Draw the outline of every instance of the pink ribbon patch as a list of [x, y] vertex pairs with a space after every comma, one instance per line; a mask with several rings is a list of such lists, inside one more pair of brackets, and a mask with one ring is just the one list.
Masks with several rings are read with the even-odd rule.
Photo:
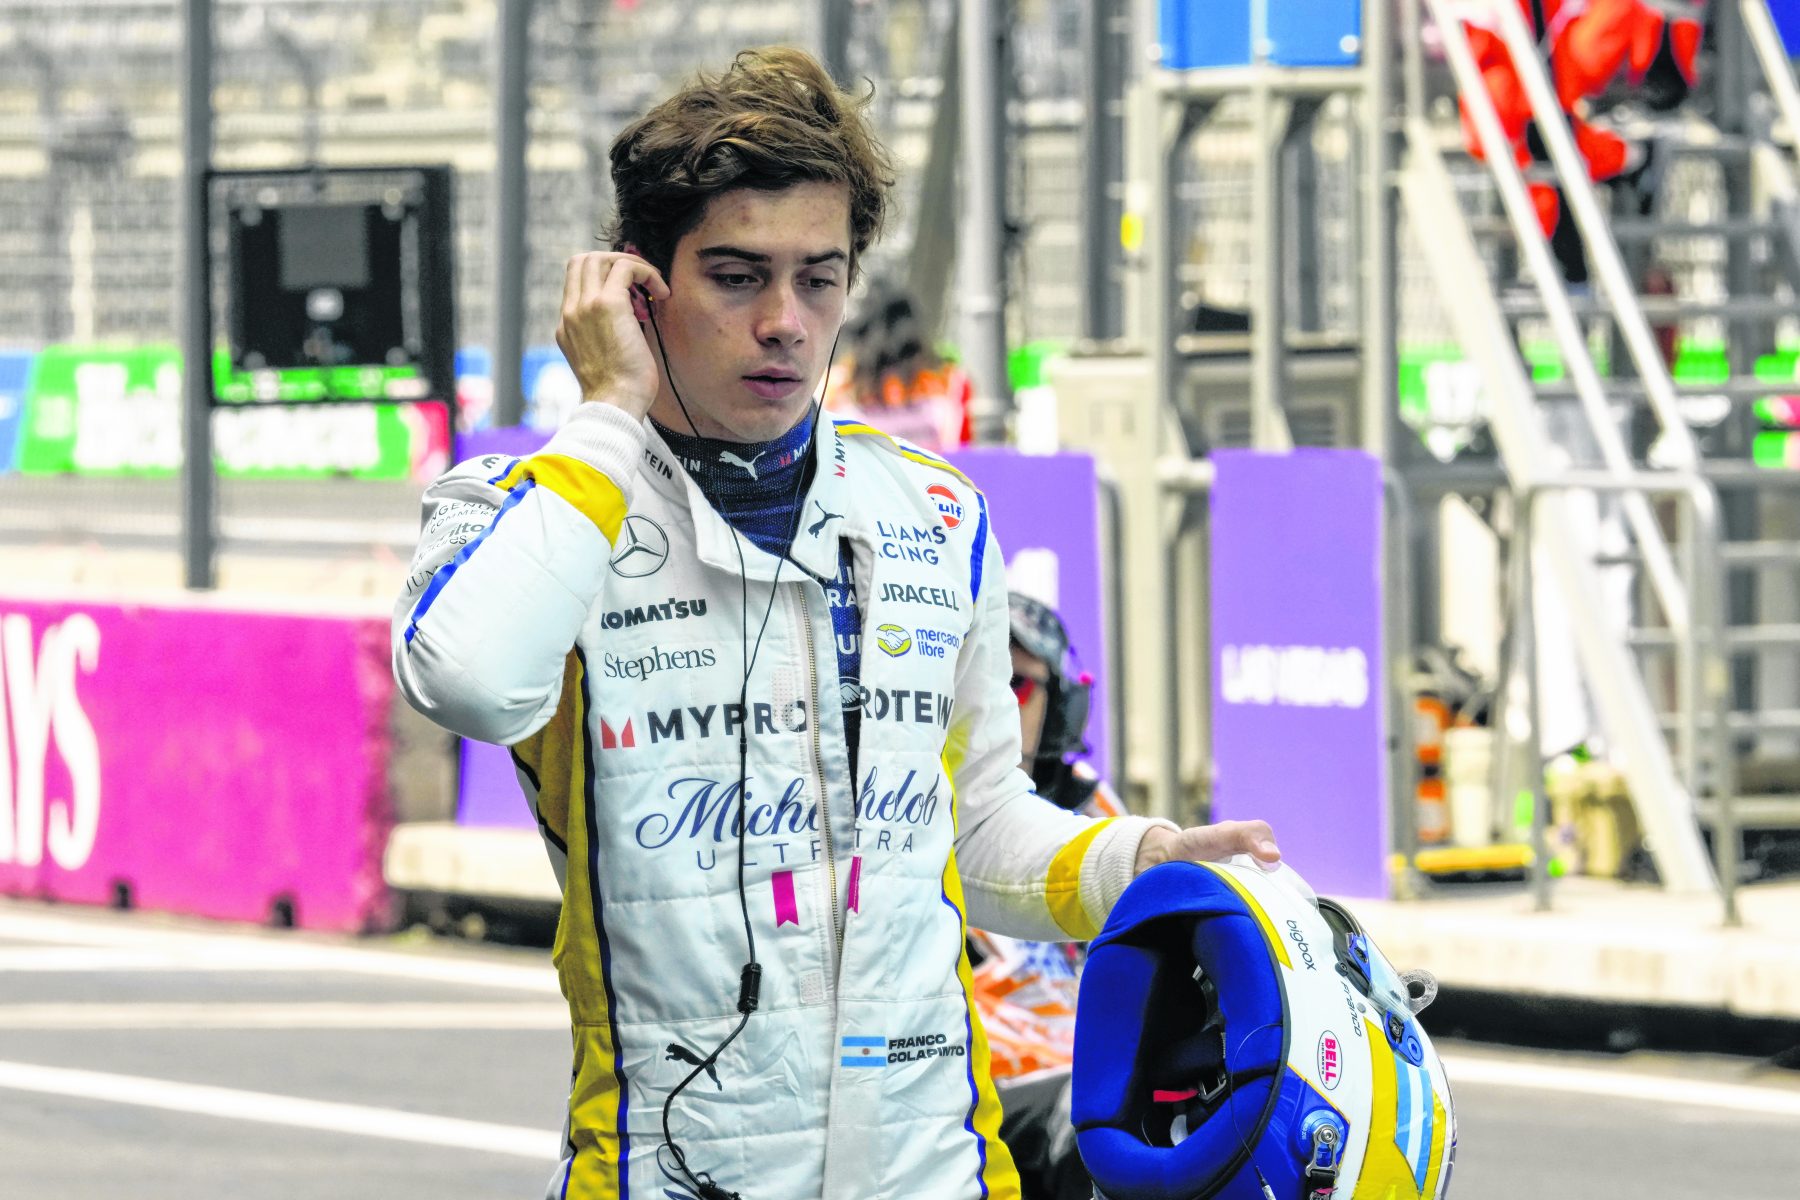
[[848, 884], [847, 907], [850, 912], [860, 912], [860, 876], [862, 859], [860, 855], [852, 858], [851, 867]]
[[782, 870], [773, 872], [771, 877], [774, 907], [777, 928], [787, 923], [799, 924], [798, 912], [793, 880], [793, 875], [791, 871]]

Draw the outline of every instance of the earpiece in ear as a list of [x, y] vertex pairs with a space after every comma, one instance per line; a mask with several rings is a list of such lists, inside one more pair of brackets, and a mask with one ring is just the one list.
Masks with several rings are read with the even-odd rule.
[[640, 284], [631, 286], [632, 304], [634, 315], [638, 321], [642, 323], [650, 320], [651, 306], [653, 301], [646, 287]]

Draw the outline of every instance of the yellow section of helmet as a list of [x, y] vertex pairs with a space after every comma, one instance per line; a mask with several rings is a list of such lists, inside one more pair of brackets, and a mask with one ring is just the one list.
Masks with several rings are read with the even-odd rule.
[[1218, 864], [1210, 863], [1199, 863], [1214, 872], [1241, 898], [1261, 929], [1273, 956], [1283, 967], [1292, 970], [1293, 964], [1288, 952], [1285, 940], [1279, 934], [1263, 905], [1234, 875], [1232, 871]]
[[1352, 1200], [1430, 1200], [1436, 1193], [1444, 1158], [1444, 1141], [1450, 1121], [1434, 1086], [1430, 1099], [1432, 1127], [1427, 1170], [1422, 1188], [1398, 1141], [1400, 1133], [1399, 1091], [1394, 1054], [1383, 1052], [1387, 1045], [1385, 1034], [1374, 1022], [1365, 1020], [1371, 1062], [1372, 1090], [1367, 1143]]

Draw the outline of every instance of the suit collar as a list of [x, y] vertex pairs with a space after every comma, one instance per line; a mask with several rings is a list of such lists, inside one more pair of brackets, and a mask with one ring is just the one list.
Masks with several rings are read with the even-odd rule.
[[[679, 462], [652, 422], [644, 421], [647, 432], [642, 475], [667, 499], [686, 510], [695, 533], [698, 558], [705, 564], [735, 575], [741, 572], [754, 581], [774, 580], [781, 561], [736, 532], [713, 506]], [[790, 555], [793, 562], [817, 578], [830, 579], [838, 570], [838, 540], [849, 533], [846, 449], [831, 418], [820, 412], [812, 445], [816, 459], [812, 482], [800, 500], [801, 511]]]

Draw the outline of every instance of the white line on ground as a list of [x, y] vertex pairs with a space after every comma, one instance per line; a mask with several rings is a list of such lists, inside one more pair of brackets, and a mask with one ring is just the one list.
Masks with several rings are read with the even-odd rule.
[[1777, 1120], [1800, 1118], [1800, 1090], [1720, 1082], [1672, 1075], [1643, 1073], [1620, 1069], [1569, 1066], [1482, 1056], [1445, 1056], [1445, 1069], [1453, 1089], [1461, 1085], [1515, 1088], [1535, 1091], [1573, 1093], [1651, 1103], [1661, 1106], [1688, 1105], [1731, 1110]]
[[0, 1087], [222, 1118], [486, 1152], [550, 1162], [555, 1158], [556, 1136], [547, 1131], [356, 1105], [308, 1100], [263, 1093], [139, 1077], [0, 1061]]
[[291, 957], [252, 952], [224, 954], [175, 953], [107, 946], [32, 946], [28, 947], [0, 947], [0, 974], [19, 972], [60, 973], [163, 971], [221, 972], [292, 971], [311, 969]]
[[295, 1002], [289, 1003], [73, 1003], [0, 1005], [0, 1030], [137, 1030], [162, 1029], [237, 1030], [373, 1029], [398, 1030], [480, 1029], [493, 1030], [567, 1030], [570, 1017], [563, 1004], [396, 1003]]
[[[0, 939], [23, 942], [102, 946], [127, 944], [134, 939], [124, 925], [94, 920], [79, 920], [9, 906], [0, 908]], [[139, 930], [135, 940], [141, 942], [151, 930]]]
[[[135, 924], [126, 918], [115, 921], [72, 919], [11, 908], [0, 909], [0, 941], [43, 943], [134, 951], [153, 955], [159, 961], [130, 966], [40, 967], [35, 969], [103, 970], [112, 969], [300, 970], [327, 971], [555, 995], [561, 992], [550, 963], [517, 964], [428, 952], [413, 954], [310, 940], [285, 941], [282, 934], [254, 935], [231, 930], [199, 931]], [[0, 947], [0, 954], [24, 954], [26, 949]]]

